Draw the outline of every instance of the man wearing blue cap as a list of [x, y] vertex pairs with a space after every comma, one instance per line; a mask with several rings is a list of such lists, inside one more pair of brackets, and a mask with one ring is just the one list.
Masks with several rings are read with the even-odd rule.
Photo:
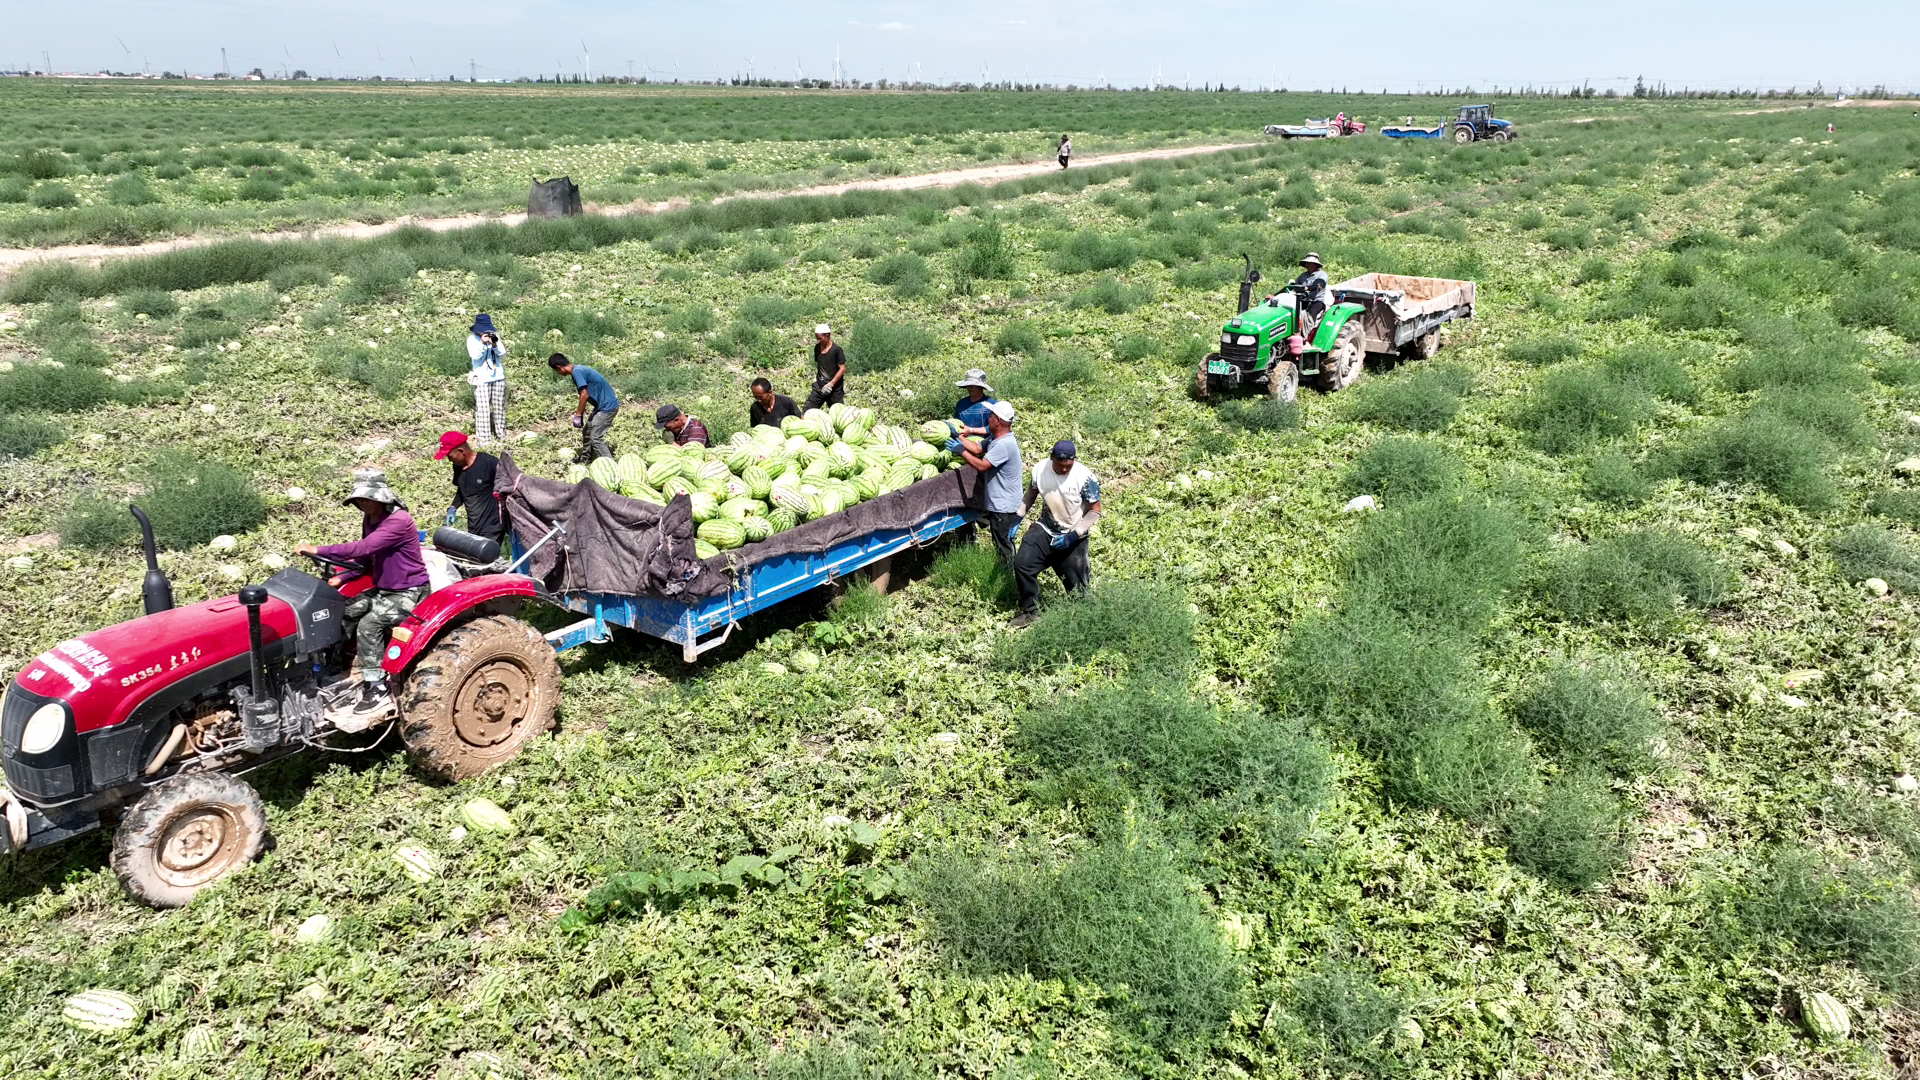
[[1017, 628], [1030, 624], [1038, 612], [1040, 572], [1052, 568], [1069, 594], [1086, 589], [1091, 581], [1086, 540], [1102, 513], [1100, 484], [1089, 468], [1077, 461], [1077, 448], [1070, 439], [1056, 442], [1047, 461], [1035, 464], [1021, 509], [1023, 519], [1037, 501], [1043, 506], [1036, 527], [1027, 530], [1012, 565], [1019, 595], [1019, 611], [1011, 624]]
[[470, 330], [466, 346], [473, 366], [467, 378], [473, 388], [475, 403], [475, 432], [473, 439], [476, 445], [483, 446], [506, 441], [504, 357], [507, 351], [500, 339], [489, 314], [483, 312], [477, 315]]

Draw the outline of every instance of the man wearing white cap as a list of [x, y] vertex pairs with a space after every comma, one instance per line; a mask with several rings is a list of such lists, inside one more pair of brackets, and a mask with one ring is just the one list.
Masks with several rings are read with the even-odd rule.
[[975, 441], [957, 439], [949, 440], [945, 447], [951, 452], [957, 453], [967, 465], [986, 475], [984, 480], [986, 517], [996, 550], [1010, 566], [1015, 554], [1015, 541], [1021, 520], [1023, 467], [1018, 443], [1012, 432], [1015, 410], [1009, 402], [995, 402], [987, 407], [987, 429], [991, 441], [982, 450]]
[[955, 385], [968, 391], [967, 396], [959, 400], [952, 413], [958, 424], [958, 435], [983, 436], [987, 434], [987, 421], [989, 407], [996, 402], [992, 389], [985, 379], [985, 372], [980, 369], [971, 369]]
[[1071, 439], [1062, 439], [1053, 446], [1048, 461], [1036, 464], [1021, 508], [1023, 519], [1037, 501], [1042, 508], [1037, 524], [1025, 533], [1012, 567], [1019, 595], [1019, 610], [1011, 624], [1016, 628], [1028, 626], [1037, 615], [1040, 590], [1039, 578], [1044, 569], [1053, 568], [1068, 594], [1085, 590], [1091, 582], [1086, 540], [1103, 512], [1100, 483], [1091, 471], [1077, 460], [1077, 447]]
[[843, 349], [832, 340], [832, 329], [828, 323], [820, 323], [815, 328], [816, 342], [813, 349], [815, 372], [813, 387], [803, 407], [804, 411], [821, 408], [829, 404], [842, 403], [845, 399], [846, 358]]

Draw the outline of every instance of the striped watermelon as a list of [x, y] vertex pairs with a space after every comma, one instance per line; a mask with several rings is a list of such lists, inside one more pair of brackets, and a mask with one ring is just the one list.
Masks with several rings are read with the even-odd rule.
[[814, 520], [824, 516], [827, 512], [824, 494], [816, 490], [805, 495], [806, 504], [805, 511], [805, 517], [809, 520]]
[[62, 1014], [63, 1019], [74, 1028], [96, 1034], [121, 1034], [131, 1032], [140, 1026], [145, 1016], [144, 1009], [138, 1001], [129, 995], [115, 990], [95, 989], [76, 994], [67, 999]]
[[191, 1029], [183, 1036], [180, 1046], [180, 1057], [190, 1061], [207, 1061], [217, 1058], [224, 1047], [210, 1026], [202, 1024]]
[[770, 521], [767, 517], [755, 515], [746, 518], [741, 522], [746, 542], [750, 543], [765, 540], [774, 532]]
[[792, 509], [785, 507], [774, 507], [766, 517], [773, 533], [783, 532], [798, 524], [798, 514]]
[[703, 523], [715, 517], [718, 511], [719, 501], [713, 494], [703, 491], [695, 491], [689, 496], [691, 515], [694, 523]]
[[922, 463], [919, 472], [919, 479], [923, 480], [930, 479], [938, 475], [941, 470], [940, 466], [932, 462]]
[[598, 458], [588, 465], [589, 478], [604, 489], [617, 490], [619, 483], [617, 464], [612, 458]]
[[732, 473], [737, 474], [741, 472], [755, 460], [751, 450], [749, 446], [730, 446], [722, 455], [720, 460]]
[[741, 474], [741, 478], [745, 483], [751, 496], [762, 499], [766, 499], [772, 484], [772, 477], [766, 468], [755, 464], [747, 467]]
[[836, 402], [827, 406], [826, 411], [829, 417], [834, 423], [837, 430], [850, 421], [853, 414], [853, 408], [842, 402]]
[[697, 478], [713, 480], [723, 480], [732, 475], [733, 471], [725, 462], [717, 460], [702, 460], [697, 467]]
[[741, 521], [763, 507], [758, 501], [747, 497], [727, 499], [720, 504], [717, 517], [735, 521]]
[[924, 463], [933, 461], [938, 457], [940, 450], [931, 444], [924, 442], [916, 442], [909, 449], [909, 454], [914, 461]]
[[460, 808], [460, 817], [468, 826], [476, 831], [511, 836], [516, 830], [514, 824], [506, 811], [491, 801], [483, 798], [467, 800]]
[[416, 882], [424, 883], [431, 880], [439, 874], [441, 865], [438, 857], [432, 852], [417, 843], [406, 843], [397, 848], [395, 852], [395, 858], [405, 873]]
[[313, 944], [323, 942], [332, 937], [336, 924], [332, 917], [322, 912], [305, 919], [296, 930], [295, 937], [298, 942], [305, 944]]
[[1808, 1031], [1819, 1041], [1843, 1041], [1850, 1036], [1850, 1016], [1846, 1006], [1829, 994], [1817, 991], [1801, 995], [1801, 1017]]
[[846, 509], [847, 501], [843, 493], [837, 489], [828, 489], [819, 497], [822, 508], [822, 516], [838, 513]]
[[784, 442], [785, 434], [779, 426], [763, 424], [753, 427], [749, 433], [749, 438], [753, 443], [761, 445], [777, 445]]
[[720, 550], [706, 540], [696, 537], [694, 544], [696, 556], [703, 560], [712, 558], [720, 554]]
[[779, 427], [784, 436], [788, 436], [790, 441], [791, 437], [803, 437], [803, 431], [808, 429], [810, 422], [803, 417], [788, 416], [782, 418]]
[[862, 501], [873, 498], [880, 493], [880, 481], [885, 477], [883, 472], [878, 479], [872, 473], [863, 473], [854, 477], [851, 482]]
[[895, 449], [904, 453], [909, 449], [913, 441], [913, 436], [902, 426], [890, 426], [888, 430], [888, 440]]
[[647, 467], [643, 458], [634, 452], [620, 456], [616, 463], [616, 474], [619, 487], [623, 492], [629, 488], [635, 487], [647, 481]]
[[723, 518], [715, 518], [703, 522], [698, 528], [696, 534], [698, 538], [706, 541], [721, 550], [736, 548], [745, 543], [746, 537], [744, 528], [740, 522]]
[[671, 444], [661, 443], [648, 447], [642, 454], [642, 459], [650, 465], [662, 460], [678, 460], [679, 456], [677, 448]]
[[647, 484], [659, 489], [669, 480], [681, 475], [680, 461], [676, 456], [670, 455], [653, 462], [647, 466], [645, 477]]
[[750, 497], [752, 493], [751, 486], [744, 480], [735, 476], [729, 476], [722, 483], [722, 488], [728, 498]]
[[782, 450], [785, 457], [797, 459], [811, 442], [797, 431], [783, 443]]
[[816, 458], [805, 466], [802, 472], [802, 477], [817, 479], [832, 477], [834, 465], [829, 457], [821, 456]]
[[836, 468], [836, 475], [844, 475], [854, 470], [856, 453], [853, 447], [847, 443], [842, 441], [832, 443], [828, 448], [828, 456]]
[[880, 486], [883, 492], [895, 491], [910, 485], [918, 480], [918, 469], [910, 466], [898, 466], [889, 470], [884, 481]]
[[563, 478], [567, 484], [576, 484], [588, 478], [588, 470], [586, 466], [578, 464], [569, 465]]
[[662, 493], [651, 487], [643, 485], [633, 489], [623, 489], [622, 493], [631, 498], [657, 505], [664, 506], [667, 500]]
[[770, 496], [775, 506], [785, 509], [795, 514], [804, 514], [807, 510], [807, 503], [797, 485], [774, 484], [770, 490]]
[[689, 495], [695, 490], [684, 477], [676, 475], [667, 479], [658, 487], [662, 494], [669, 500], [677, 496]]
[[950, 421], [930, 420], [923, 424], [920, 432], [921, 438], [927, 442], [934, 442], [943, 443], [957, 435], [954, 426]]

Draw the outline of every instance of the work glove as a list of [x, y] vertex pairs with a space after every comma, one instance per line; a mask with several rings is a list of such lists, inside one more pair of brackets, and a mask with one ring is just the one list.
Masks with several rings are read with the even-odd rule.
[[457, 515], [457, 509], [451, 508], [445, 512], [444, 524], [449, 527], [454, 526]]
[[1018, 539], [1020, 527], [1018, 522], [1009, 528], [1007, 535], [1008, 543], [1015, 543]]
[[949, 453], [957, 455], [961, 453], [963, 449], [963, 445], [958, 438], [949, 438], [944, 445], [944, 450]]
[[578, 429], [583, 426], [583, 417], [579, 414], [574, 414], [571, 418], [571, 423], [574, 428]]
[[1050, 540], [1050, 548], [1056, 551], [1068, 549], [1081, 538], [1077, 533], [1070, 531], [1063, 531], [1062, 533], [1052, 536]]

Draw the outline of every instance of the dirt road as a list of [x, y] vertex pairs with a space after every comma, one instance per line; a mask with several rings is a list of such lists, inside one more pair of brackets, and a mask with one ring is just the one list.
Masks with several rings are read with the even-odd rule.
[[[717, 198], [715, 202], [739, 199], [834, 195], [859, 190], [898, 191], [950, 187], [968, 183], [990, 184], [1058, 171], [1055, 160], [996, 165], [904, 176], [881, 177], [782, 191], [747, 193]], [[156, 254], [235, 239], [234, 235], [200, 235], [132, 245], [75, 245], [59, 247], [0, 249], [0, 277], [31, 263], [55, 261], [78, 262], [96, 266], [105, 259]], [[403, 217], [379, 224], [353, 223], [251, 235], [255, 239], [270, 241], [318, 238], [369, 238], [412, 225], [435, 231], [448, 231], [489, 223], [515, 225], [525, 221], [525, 213], [473, 214], [439, 218]], [[1172, 158], [1218, 152], [1258, 143], [1233, 143], [1127, 152], [1074, 159], [1077, 167]], [[688, 199], [678, 198], [659, 202], [639, 202], [610, 206], [589, 205], [589, 212], [611, 216], [664, 212], [689, 206]]]

